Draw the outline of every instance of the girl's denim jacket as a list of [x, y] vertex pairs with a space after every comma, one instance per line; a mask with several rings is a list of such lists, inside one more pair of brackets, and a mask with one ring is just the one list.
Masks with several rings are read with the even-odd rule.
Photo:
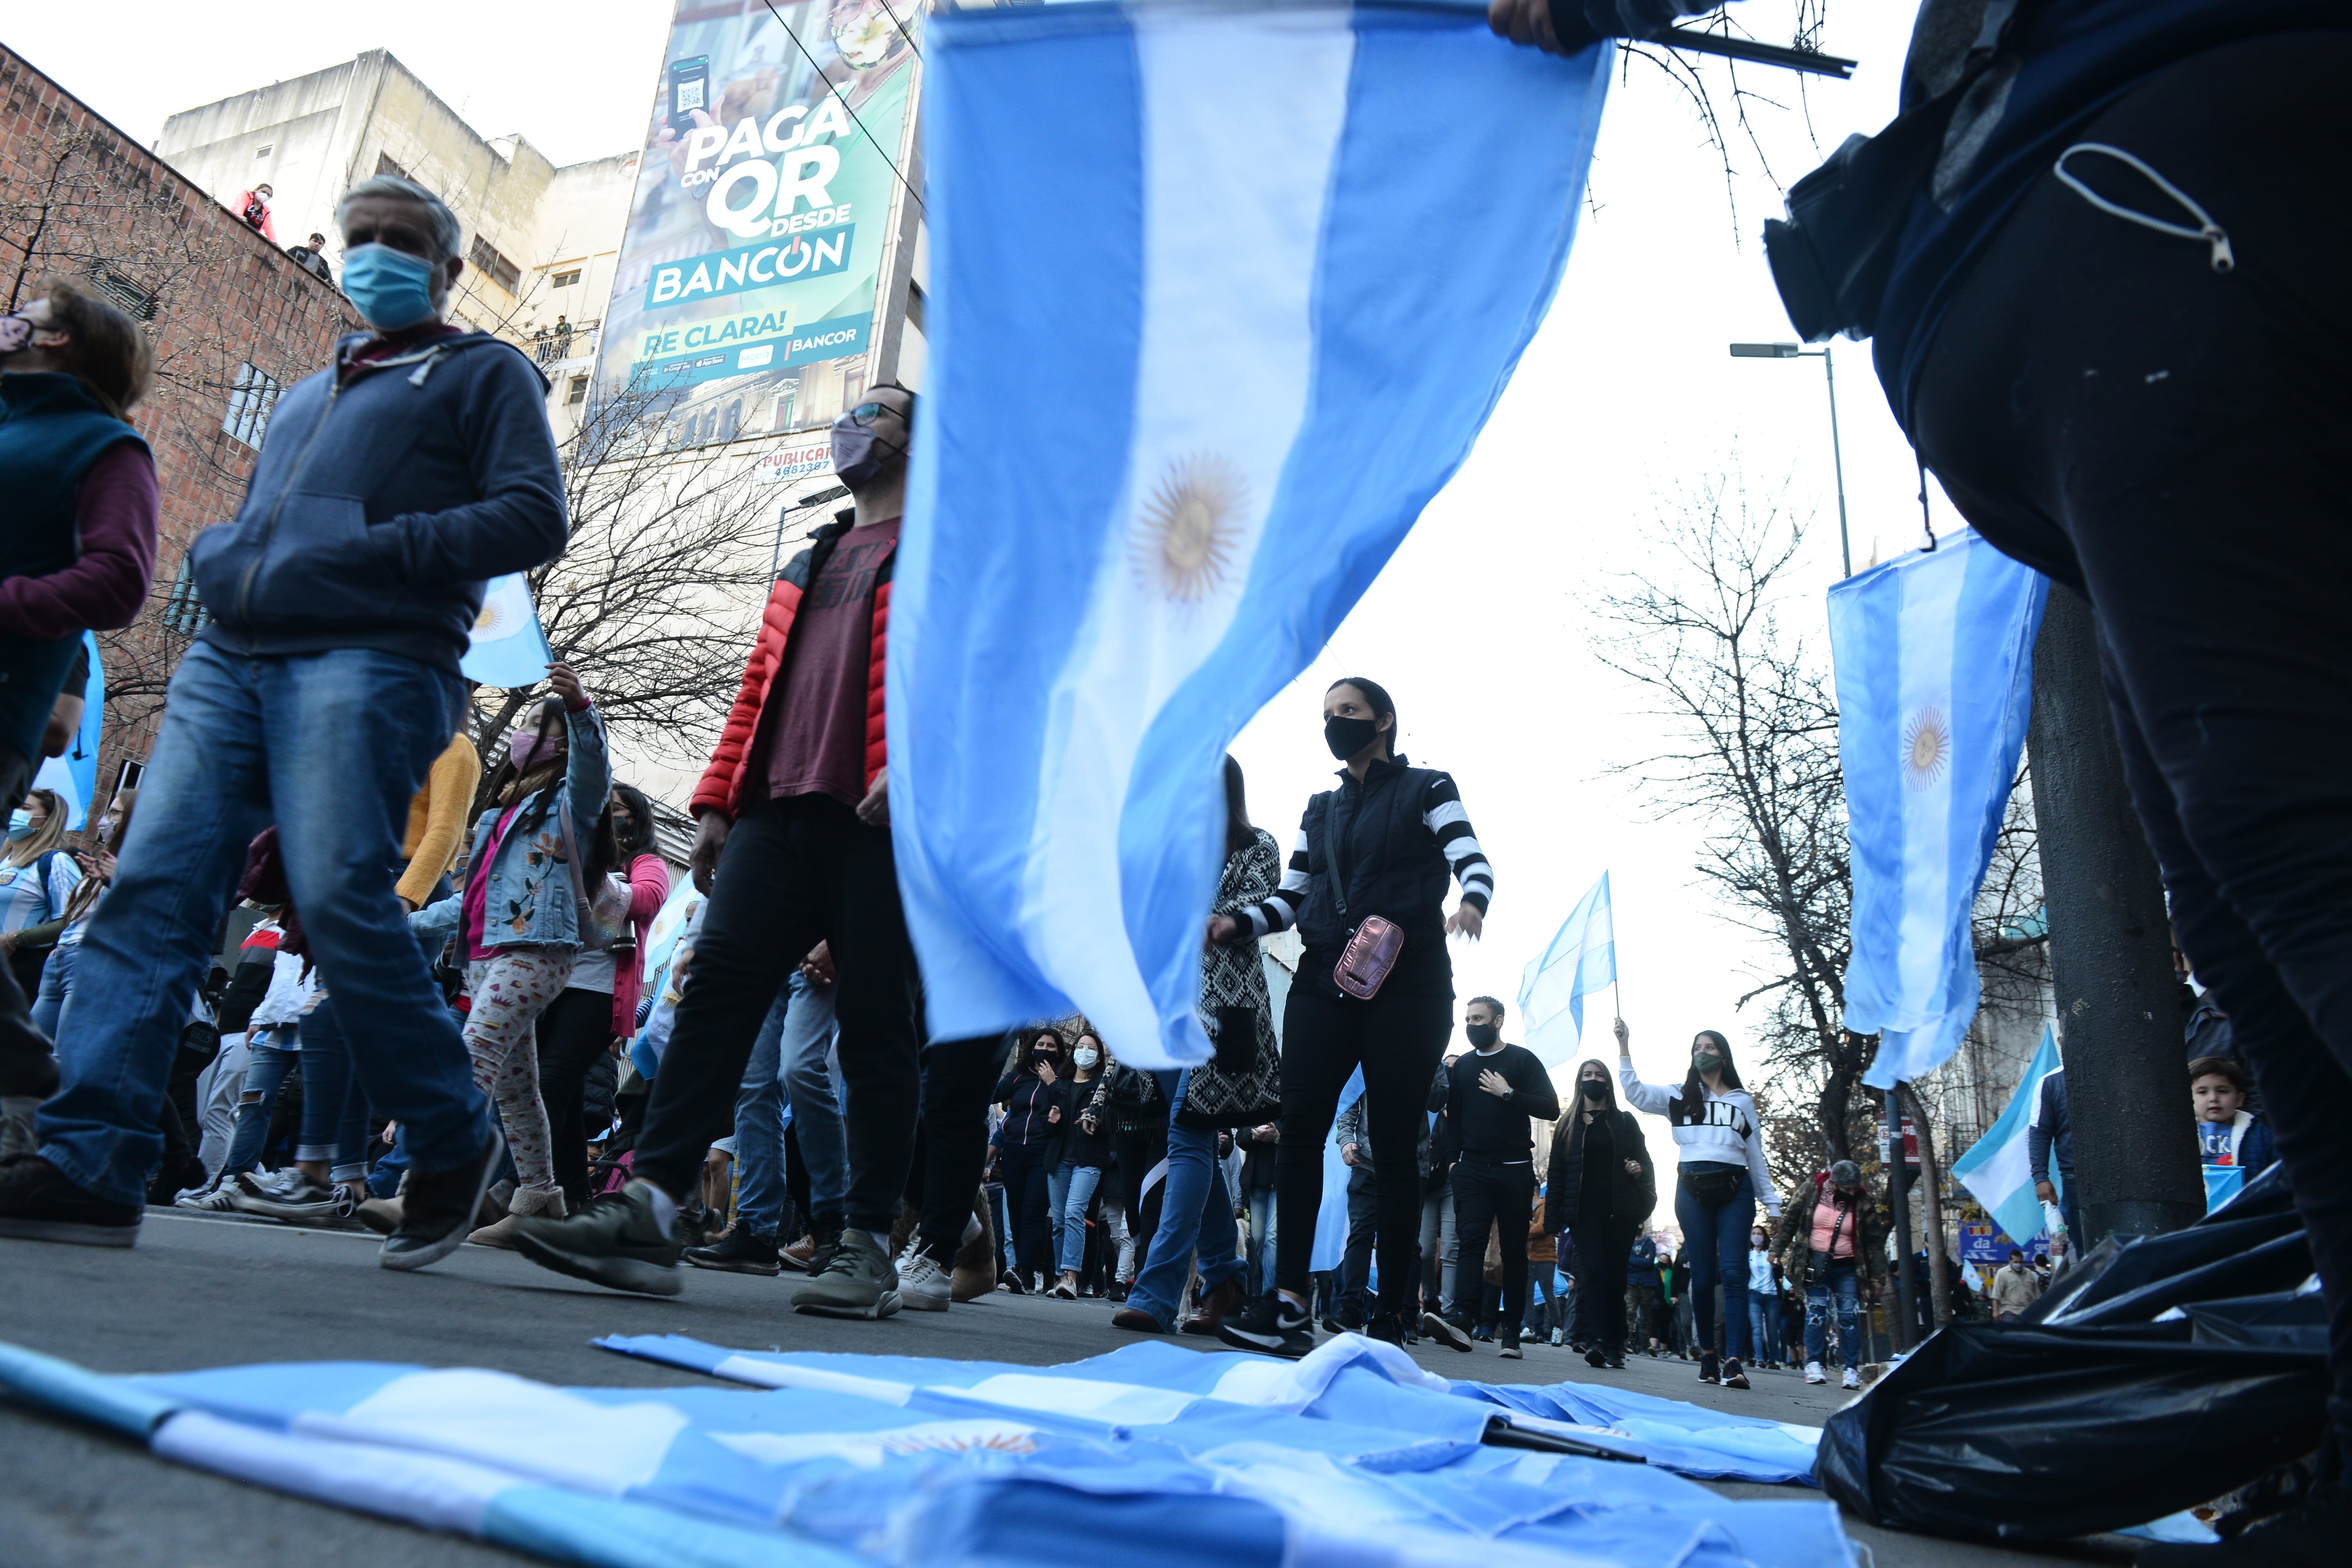
[[[510, 829], [488, 868], [482, 942], [485, 948], [516, 945], [557, 946], [577, 951], [581, 944], [576, 895], [562, 830], [562, 805], [552, 804], [537, 829], [528, 835]], [[610, 798], [612, 773], [601, 718], [593, 705], [565, 712], [569, 758], [560, 788], [571, 815], [573, 836], [586, 853], [585, 842]], [[410, 914], [410, 928], [429, 953], [453, 935], [460, 938], [466, 885], [449, 897]], [[486, 809], [478, 822], [467, 860], [467, 886], [479, 874], [484, 849], [505, 808]], [[544, 789], [527, 798], [516, 821], [530, 815]]]

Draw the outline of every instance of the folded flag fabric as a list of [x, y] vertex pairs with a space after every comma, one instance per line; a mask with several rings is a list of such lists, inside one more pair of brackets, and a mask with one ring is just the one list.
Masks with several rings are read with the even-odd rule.
[[321, 1501], [496, 1542], [554, 1560], [623, 1568], [686, 1563], [700, 1568], [998, 1568], [1008, 1561], [1057, 1561], [1073, 1540], [1118, 1540], [1122, 1562], [1144, 1568], [1276, 1568], [1341, 1560], [1364, 1568], [1455, 1568], [1473, 1552], [1483, 1568], [1816, 1568], [1856, 1562], [1830, 1503], [1728, 1500], [1659, 1467], [1481, 1444], [1499, 1405], [1462, 1394], [1391, 1348], [1346, 1336], [1296, 1364], [1146, 1343], [1067, 1366], [1044, 1368], [889, 1357], [740, 1352], [668, 1337], [605, 1341], [607, 1348], [757, 1386], [559, 1388], [498, 1372], [360, 1363], [257, 1365], [122, 1379], [0, 1344], [0, 1394], [142, 1439], [159, 1456]]
[[1155, 1], [962, 9], [929, 24], [924, 112], [931, 265], [924, 437], [917, 444], [892, 605], [887, 696], [894, 846], [934, 1038], [961, 1038], [1083, 1011], [1129, 1065], [1161, 1068], [1207, 1058], [1197, 1008], [1201, 931], [1224, 858], [1219, 758], [1233, 735], [1309, 663], [1473, 445], [1557, 289], [1577, 221], [1612, 51], [1562, 59], [1509, 47], [1464, 0]]

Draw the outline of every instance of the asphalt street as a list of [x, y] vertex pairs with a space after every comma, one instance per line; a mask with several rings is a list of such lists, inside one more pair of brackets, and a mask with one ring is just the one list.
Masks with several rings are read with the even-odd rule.
[[[679, 1385], [695, 1376], [594, 1349], [591, 1339], [605, 1333], [678, 1332], [732, 1347], [893, 1353], [1049, 1364], [1106, 1352], [1133, 1339], [1108, 1326], [1109, 1305], [998, 1294], [940, 1314], [903, 1314], [876, 1324], [796, 1316], [785, 1305], [791, 1280], [693, 1271], [682, 1298], [662, 1300], [618, 1295], [542, 1271], [515, 1255], [469, 1246], [430, 1271], [404, 1275], [377, 1268], [373, 1237], [151, 1209], [136, 1249], [123, 1252], [0, 1239], [0, 1338], [110, 1373], [160, 1372], [250, 1363], [357, 1360], [490, 1367], [560, 1384]], [[323, 1507], [166, 1464], [129, 1444], [0, 1405], [0, 1568], [308, 1568], [356, 1552], [380, 1563], [515, 1564], [530, 1559]], [[1537, 1384], [1599, 1379], [1717, 1407], [1817, 1426], [1849, 1395], [1787, 1373], [1757, 1373], [1747, 1393], [1699, 1385], [1692, 1363], [1635, 1357], [1624, 1373], [1594, 1372], [1566, 1351], [1534, 1345], [1514, 1364], [1482, 1343], [1470, 1355], [1424, 1344], [1417, 1359], [1448, 1377]], [[2128, 1546], [2111, 1538], [2044, 1552], [2014, 1551], [1892, 1533], [1848, 1520], [1881, 1568], [1976, 1568], [1980, 1565], [2128, 1561]], [[1727, 1496], [1792, 1496], [1807, 1489], [1724, 1485]], [[1176, 1336], [1173, 1342], [1208, 1350], [1213, 1342]]]

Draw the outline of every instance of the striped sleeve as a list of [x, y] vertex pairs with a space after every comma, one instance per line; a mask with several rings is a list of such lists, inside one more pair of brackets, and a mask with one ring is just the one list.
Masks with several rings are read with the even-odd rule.
[[1308, 839], [1304, 817], [1293, 850], [1278, 885], [1267, 899], [1243, 912], [1254, 936], [1262, 938], [1273, 932], [1292, 928], [1306, 898], [1308, 886]]
[[1486, 914], [1493, 894], [1493, 874], [1490, 862], [1479, 844], [1460, 799], [1458, 788], [1449, 774], [1435, 773], [1423, 793], [1423, 822], [1435, 837], [1462, 890], [1462, 900]]

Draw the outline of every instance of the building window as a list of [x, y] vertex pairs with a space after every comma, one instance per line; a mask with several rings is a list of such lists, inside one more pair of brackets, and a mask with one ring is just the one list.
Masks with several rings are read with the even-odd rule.
[[100, 292], [127, 314], [139, 321], [152, 321], [157, 313], [159, 303], [156, 294], [141, 288], [121, 273], [102, 267], [94, 269], [93, 279]]
[[556, 272], [551, 279], [551, 287], [557, 289], [568, 288], [579, 283], [582, 274], [581, 268], [574, 268], [566, 270]]
[[376, 176], [390, 175], [404, 179], [412, 178], [406, 170], [380, 151], [375, 170]]
[[257, 161], [267, 158], [274, 152], [274, 143], [261, 145], [257, 151], [255, 156]]
[[250, 447], [258, 448], [272, 408], [281, 390], [280, 384], [248, 363], [241, 363], [236, 374], [222, 427], [231, 437]]
[[468, 253], [469, 263], [509, 293], [516, 292], [520, 278], [520, 268], [478, 235], [473, 241]]
[[584, 403], [590, 378], [584, 375], [576, 375], [571, 379], [566, 400], [567, 405], [579, 405]]
[[184, 555], [163, 611], [163, 621], [168, 630], [182, 636], [192, 636], [210, 619], [194, 584], [191, 561]]

